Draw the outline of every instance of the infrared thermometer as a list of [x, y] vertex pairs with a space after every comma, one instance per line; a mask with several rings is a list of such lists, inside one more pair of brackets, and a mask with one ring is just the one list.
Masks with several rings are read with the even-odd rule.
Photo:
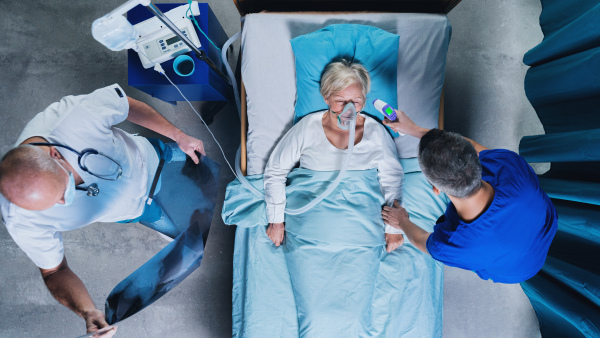
[[377, 99], [373, 101], [373, 103], [374, 107], [387, 118], [391, 121], [395, 121], [397, 118], [397, 116], [393, 108], [382, 100]]
[[[391, 121], [395, 121], [397, 120], [397, 116], [395, 110], [388, 104], [381, 100], [377, 99], [373, 101], [373, 106], [382, 114], [388, 119]], [[399, 133], [401, 136], [405, 136], [405, 134]]]

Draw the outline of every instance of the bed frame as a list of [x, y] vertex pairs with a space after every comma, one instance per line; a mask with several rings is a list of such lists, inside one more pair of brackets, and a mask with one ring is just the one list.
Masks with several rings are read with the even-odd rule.
[[[446, 14], [456, 6], [462, 0], [371, 0], [367, 1], [361, 0], [345, 0], [342, 5], [339, 0], [232, 0], [236, 6], [241, 16], [252, 13], [265, 12], [306, 12], [306, 14], [318, 12], [339, 12], [342, 8], [344, 13], [351, 12], [382, 12], [393, 13], [397, 12], [416, 13], [442, 13]], [[244, 83], [240, 73], [241, 129], [241, 156], [240, 167], [243, 174], [246, 175], [247, 163], [247, 135], [248, 127], [246, 93]], [[445, 89], [442, 89], [439, 111], [438, 128], [443, 130], [444, 126], [444, 95]], [[238, 63], [238, 69], [240, 68], [242, 56], [240, 51]]]
[[252, 13], [257, 13], [263, 11], [282, 12], [323, 11], [346, 11], [355, 12], [360, 11], [396, 13], [396, 12], [415, 13], [442, 13], [446, 14], [452, 10], [461, 0], [357, 0], [346, 0], [342, 1], [338, 0], [233, 0], [241, 16]]

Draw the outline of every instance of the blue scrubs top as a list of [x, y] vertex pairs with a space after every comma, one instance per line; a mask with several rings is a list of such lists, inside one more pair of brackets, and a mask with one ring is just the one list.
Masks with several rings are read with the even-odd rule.
[[462, 221], [459, 217], [453, 204], [448, 205], [444, 219], [434, 227], [434, 231], [427, 240], [427, 248], [432, 257], [450, 266], [474, 271], [484, 280], [491, 279], [495, 282], [506, 283], [518, 283], [533, 277], [543, 266], [549, 247], [557, 229], [557, 213], [549, 197], [542, 191], [536, 174], [523, 158], [511, 151], [499, 149], [481, 151], [479, 155], [482, 168], [482, 179], [490, 184], [495, 189], [495, 196], [489, 208], [475, 220], [469, 223]]

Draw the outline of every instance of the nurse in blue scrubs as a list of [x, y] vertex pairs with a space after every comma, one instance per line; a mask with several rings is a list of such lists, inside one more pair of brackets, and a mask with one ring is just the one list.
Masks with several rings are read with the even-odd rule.
[[408, 212], [397, 203], [392, 207], [384, 207], [381, 214], [386, 223], [404, 231], [411, 243], [424, 252], [447, 265], [474, 271], [482, 279], [502, 283], [520, 283], [534, 276], [543, 267], [549, 247], [557, 229], [557, 213], [550, 199], [540, 187], [537, 175], [521, 156], [511, 151], [502, 149], [489, 149], [458, 134], [436, 129], [431, 130], [419, 127], [401, 111], [396, 111], [398, 118], [394, 123], [386, 119], [383, 123], [395, 130], [421, 139], [419, 147], [419, 162], [423, 173], [431, 184], [435, 193], [445, 193], [451, 200], [444, 215], [440, 217], [431, 234], [410, 222]]

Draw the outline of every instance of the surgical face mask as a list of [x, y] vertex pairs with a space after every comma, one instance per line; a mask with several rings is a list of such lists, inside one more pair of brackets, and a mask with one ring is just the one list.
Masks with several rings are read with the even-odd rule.
[[76, 186], [73, 174], [69, 172], [65, 169], [59, 164], [60, 167], [68, 174], [69, 180], [66, 189], [64, 193], [64, 204], [56, 203], [55, 206], [68, 206], [72, 204], [74, 200], [75, 196]]

